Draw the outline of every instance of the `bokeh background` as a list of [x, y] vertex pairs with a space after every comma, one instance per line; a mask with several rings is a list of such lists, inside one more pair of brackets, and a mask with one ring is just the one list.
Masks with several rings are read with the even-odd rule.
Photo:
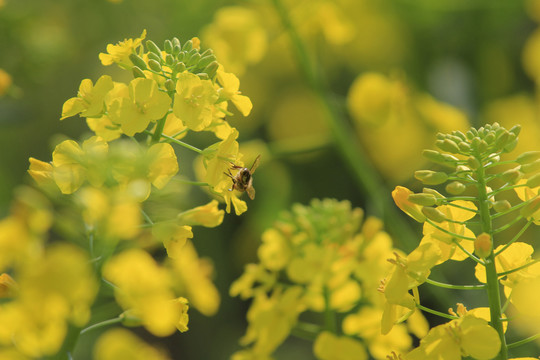
[[[320, 76], [322, 88], [315, 88], [304, 76], [307, 64], [300, 64], [271, 0], [245, 1], [119, 0], [0, 0], [0, 216], [7, 214], [12, 193], [18, 184], [31, 182], [26, 172], [29, 156], [49, 161], [53, 147], [65, 138], [81, 139], [89, 134], [84, 120], [72, 118], [59, 122], [62, 102], [75, 95], [82, 78], [96, 79], [104, 73], [119, 78], [127, 76], [113, 67], [103, 67], [97, 56], [108, 44], [139, 36], [144, 28], [157, 44], [175, 36], [184, 41], [198, 35], [204, 48], [211, 47], [227, 70], [239, 75], [242, 92], [253, 100], [254, 108], [249, 118], [233, 117], [228, 121], [240, 131], [241, 152], [250, 160], [260, 153], [263, 160], [255, 176], [256, 200], [249, 202], [249, 211], [241, 216], [227, 215], [223, 225], [215, 229], [196, 229], [194, 240], [200, 254], [209, 257], [216, 267], [215, 281], [222, 295], [222, 305], [217, 316], [208, 319], [191, 310], [190, 331], [164, 339], [153, 338], [142, 330], [138, 333], [159, 346], [166, 347], [174, 359], [226, 359], [239, 348], [238, 339], [244, 334], [246, 304], [227, 295], [231, 282], [241, 274], [244, 264], [255, 260], [261, 232], [295, 202], [307, 204], [312, 198], [333, 197], [366, 209], [368, 214], [383, 217], [397, 247], [410, 251], [420, 238], [420, 227], [392, 208], [390, 193], [397, 183], [418, 191], [422, 187], [411, 175], [425, 164], [420, 151], [431, 146], [438, 131], [447, 132], [496, 121], [509, 128], [518, 123], [524, 127], [517, 152], [540, 148], [540, 127], [537, 82], [540, 78], [540, 1], [493, 0], [325, 0], [285, 1], [286, 8], [314, 64], [310, 69]], [[277, 359], [311, 359], [311, 344], [300, 340], [290, 340], [275, 354]], [[76, 359], [89, 359], [93, 335], [82, 338]], [[455, 299], [429, 294], [440, 310], [455, 305]], [[463, 274], [445, 267], [438, 270], [449, 279], [463, 279]], [[180, 164], [181, 173], [193, 177], [193, 168]], [[194, 197], [204, 199], [208, 195], [194, 188]], [[483, 299], [465, 298], [471, 307]], [[539, 235], [530, 230], [527, 235], [531, 241]], [[347, 135], [341, 138], [335, 126]], [[407, 232], [395, 231], [405, 225]], [[365, 181], [376, 183], [374, 190]]]

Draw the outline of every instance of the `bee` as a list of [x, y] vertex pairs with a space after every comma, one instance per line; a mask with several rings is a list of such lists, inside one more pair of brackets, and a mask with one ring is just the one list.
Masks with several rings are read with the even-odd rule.
[[[231, 162], [231, 167], [225, 175], [226, 175], [232, 179], [233, 183], [232, 187], [229, 191], [237, 190], [241, 192], [246, 192], [252, 201], [255, 197], [255, 190], [253, 187], [253, 174], [259, 165], [260, 159], [260, 155], [258, 155], [250, 169], [240, 166], [238, 166]], [[233, 176], [230, 169], [238, 169], [238, 172]]]

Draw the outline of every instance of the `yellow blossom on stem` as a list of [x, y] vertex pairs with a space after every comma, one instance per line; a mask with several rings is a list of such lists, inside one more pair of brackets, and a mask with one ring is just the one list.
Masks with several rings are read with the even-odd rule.
[[217, 200], [213, 200], [205, 205], [196, 207], [192, 209], [185, 211], [178, 215], [178, 219], [181, 223], [189, 225], [201, 225], [207, 227], [214, 227], [218, 226], [222, 223], [224, 216], [224, 211], [218, 209], [218, 204]]
[[139, 47], [142, 46], [142, 42], [146, 36], [146, 30], [144, 30], [139, 38], [131, 39], [125, 39], [124, 41], [120, 41], [117, 45], [109, 44], [106, 46], [107, 53], [100, 53], [99, 58], [103, 65], [107, 66], [115, 63], [124, 68], [130, 68], [134, 65], [129, 58], [131, 54], [136, 52]]
[[396, 204], [401, 210], [414, 219], [419, 222], [424, 222], [426, 218], [422, 211], [421, 212], [422, 207], [409, 201], [409, 195], [413, 194], [413, 192], [406, 188], [401, 186], [397, 186], [392, 192], [392, 196]]
[[139, 360], [146, 360], [150, 359], [155, 360], [169, 360], [168, 356], [159, 350], [149, 345], [127, 330], [118, 328], [109, 330], [99, 337], [94, 349], [94, 360], [118, 360], [122, 359]]
[[156, 336], [169, 336], [176, 330], [176, 326], [182, 316], [182, 310], [174, 302], [175, 297], [171, 287], [171, 279], [169, 274], [164, 268], [160, 267], [150, 255], [141, 249], [129, 249], [113, 257], [103, 266], [103, 274], [105, 278], [116, 286], [115, 295], [118, 303], [126, 310], [132, 311], [133, 315], [139, 318], [146, 329]]
[[79, 114], [85, 117], [95, 117], [103, 114], [105, 103], [105, 99], [108, 93], [114, 86], [112, 78], [107, 75], [102, 75], [97, 81], [95, 86], [90, 79], [85, 79], [81, 82], [77, 96], [69, 99], [63, 104], [61, 120]]
[[213, 107], [219, 96], [211, 81], [209, 80], [201, 80], [197, 75], [187, 72], [178, 75], [174, 100], [173, 112], [188, 128], [194, 131], [200, 131], [209, 126], [212, 121], [212, 117]]
[[53, 177], [53, 166], [49, 163], [30, 157], [29, 160], [30, 165], [29, 166], [28, 172], [36, 182], [39, 186], [46, 186], [54, 182]]
[[368, 358], [366, 351], [361, 342], [352, 338], [344, 336], [337, 336], [328, 331], [324, 331], [319, 334], [314, 344], [314, 352], [317, 358], [321, 360], [364, 360]]
[[239, 89], [240, 83], [238, 78], [232, 73], [226, 73], [221, 66], [217, 73], [217, 79], [220, 84], [222, 88], [218, 90], [220, 97], [231, 101], [242, 114], [244, 116], [248, 116], [253, 106], [250, 99], [246, 96], [242, 95]]
[[129, 83], [129, 97], [123, 97], [112, 100], [109, 106], [109, 118], [114, 123], [119, 124], [124, 134], [132, 136], [145, 130], [151, 121], [155, 121], [164, 117], [169, 109], [171, 103], [171, 99], [166, 92], [160, 91], [155, 80], [143, 78], [136, 78]]

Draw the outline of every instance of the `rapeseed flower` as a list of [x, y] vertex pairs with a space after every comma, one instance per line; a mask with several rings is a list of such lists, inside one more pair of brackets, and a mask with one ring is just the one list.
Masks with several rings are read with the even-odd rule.
[[118, 64], [122, 68], [130, 69], [133, 65], [133, 64], [129, 57], [132, 53], [136, 52], [142, 46], [142, 42], [146, 36], [146, 30], [144, 30], [139, 38], [131, 39], [126, 39], [122, 41], [115, 45], [109, 43], [106, 48], [107, 53], [100, 53], [99, 58], [101, 62], [104, 66], [112, 65], [114, 63]]

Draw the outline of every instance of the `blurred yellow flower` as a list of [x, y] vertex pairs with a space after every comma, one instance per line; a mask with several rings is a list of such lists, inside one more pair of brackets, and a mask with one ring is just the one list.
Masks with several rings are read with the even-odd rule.
[[266, 53], [267, 45], [267, 38], [266, 31], [262, 25], [257, 12], [246, 7], [234, 6], [223, 7], [216, 12], [213, 22], [202, 31], [202, 36], [206, 45], [213, 49], [216, 55], [227, 70], [239, 75], [243, 74], [247, 66], [254, 64], [260, 61]]
[[214, 227], [218, 226], [222, 223], [224, 216], [224, 211], [219, 209], [217, 200], [213, 200], [205, 205], [196, 207], [181, 213], [178, 215], [178, 219], [181, 223], [189, 225], [199, 225], [207, 227]]
[[41, 161], [30, 156], [29, 161], [30, 165], [29, 166], [28, 172], [36, 182], [39, 186], [46, 186], [54, 182], [53, 177], [53, 166], [49, 163]]
[[314, 343], [314, 352], [317, 359], [324, 360], [364, 360], [368, 358], [365, 348], [361, 342], [352, 338], [344, 336], [337, 336], [328, 331], [324, 331], [319, 334]]
[[220, 97], [231, 101], [242, 114], [244, 116], [248, 116], [253, 106], [250, 99], [246, 96], [242, 95], [239, 89], [240, 83], [238, 78], [232, 73], [226, 73], [221, 66], [217, 73], [217, 79], [222, 87], [218, 92]]
[[[4, 96], [12, 85], [12, 79], [10, 75], [6, 71], [1, 68], [0, 69], [0, 98]], [[1, 2], [0, 4], [0, 8], [2, 6]]]
[[127, 330], [123, 329], [111, 329], [104, 333], [97, 341], [94, 350], [94, 360], [101, 360], [166, 360], [170, 359], [168, 356], [159, 350], [149, 345]]
[[169, 336], [177, 329], [177, 325], [182, 316], [182, 310], [174, 302], [175, 297], [171, 287], [172, 283], [170, 275], [166, 269], [159, 266], [153, 258], [145, 251], [138, 249], [130, 249], [112, 257], [103, 267], [103, 274], [105, 278], [116, 286], [115, 295], [118, 303], [126, 310], [130, 310], [134, 316], [138, 317], [146, 329], [156, 336]]

